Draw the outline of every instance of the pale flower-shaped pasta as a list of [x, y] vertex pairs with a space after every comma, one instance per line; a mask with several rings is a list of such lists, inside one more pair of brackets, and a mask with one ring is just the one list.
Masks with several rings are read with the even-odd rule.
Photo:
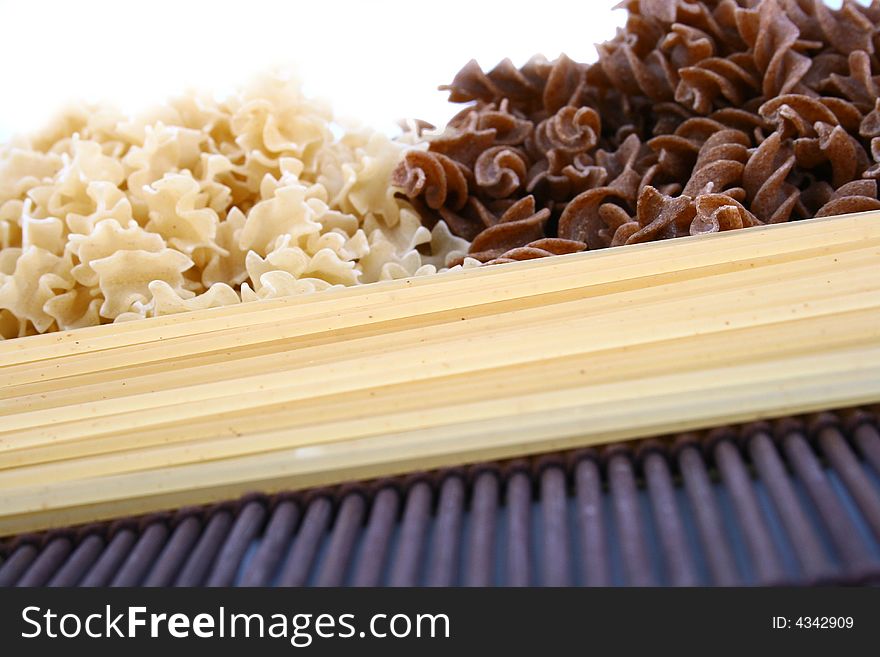
[[107, 107], [72, 106], [42, 133], [0, 147], [0, 337], [5, 338], [315, 292], [334, 287], [432, 273], [462, 259], [469, 246], [439, 221], [430, 232], [390, 184], [390, 174], [406, 151], [425, 147], [410, 136], [398, 142], [368, 129], [346, 130], [334, 124], [328, 107], [304, 97], [295, 81], [266, 76], [220, 102], [208, 95], [188, 95], [130, 118]]
[[98, 285], [105, 299], [99, 312], [102, 316], [115, 319], [118, 315], [130, 311], [136, 303], [144, 303], [151, 298], [150, 285], [158, 280], [164, 282], [177, 291], [183, 290], [184, 281], [183, 272], [192, 267], [192, 262], [185, 254], [166, 248], [159, 252], [153, 252], [142, 250], [120, 250], [109, 256], [90, 262], [91, 267], [98, 275]]

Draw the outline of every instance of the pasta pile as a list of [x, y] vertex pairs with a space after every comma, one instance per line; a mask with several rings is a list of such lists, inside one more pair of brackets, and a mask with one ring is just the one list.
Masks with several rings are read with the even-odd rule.
[[324, 105], [305, 98], [293, 81], [269, 76], [223, 101], [192, 94], [133, 119], [102, 107], [73, 109], [41, 134], [0, 146], [0, 337], [8, 338], [316, 291], [330, 287], [427, 274], [453, 267], [512, 261], [806, 218], [880, 209], [880, 0], [865, 7], [848, 0], [836, 11], [819, 0], [625, 0], [629, 20], [613, 39], [599, 46], [599, 61], [587, 66], [563, 56], [552, 62], [538, 56], [518, 70], [508, 59], [486, 73], [472, 60], [447, 87], [451, 101], [470, 103], [439, 132], [419, 121], [398, 141], [365, 129], [341, 131]]
[[222, 102], [199, 96], [183, 97], [133, 120], [106, 108], [80, 108], [69, 111], [44, 133], [0, 146], [0, 336], [8, 338], [309, 292], [337, 286], [432, 273], [463, 257], [469, 244], [439, 223], [428, 231], [407, 201], [397, 198], [388, 178], [404, 152], [414, 147], [368, 130], [351, 130], [340, 136], [327, 107], [303, 97], [296, 82], [268, 76]]
[[835, 11], [819, 0], [627, 0], [628, 23], [611, 41], [599, 45], [599, 61], [589, 66], [563, 56], [552, 62], [537, 56], [519, 70], [507, 59], [487, 73], [471, 60], [447, 87], [452, 102], [472, 102], [438, 134], [429, 134], [429, 151], [411, 150], [393, 173], [393, 182], [415, 203], [427, 227], [444, 220], [456, 235], [472, 241], [469, 255], [483, 262], [503, 262], [812, 217], [880, 209], [880, 1], [866, 7], [847, 0]]

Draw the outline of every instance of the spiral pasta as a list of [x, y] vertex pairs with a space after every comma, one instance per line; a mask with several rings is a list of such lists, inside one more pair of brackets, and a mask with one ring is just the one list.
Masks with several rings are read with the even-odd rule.
[[[846, 0], [838, 10], [818, 0], [626, 0], [627, 24], [616, 36], [598, 47], [598, 61], [587, 66], [563, 56], [553, 62], [536, 55], [519, 70], [507, 59], [487, 73], [471, 60], [446, 87], [451, 101], [471, 103], [444, 130], [425, 135], [429, 149], [405, 155], [392, 180], [413, 203], [428, 227], [443, 218], [455, 234], [472, 241], [471, 256], [493, 263], [552, 254], [544, 240], [565, 240], [564, 250], [578, 244], [593, 249], [875, 208], [880, 172], [880, 1], [865, 6]], [[508, 225], [501, 219], [510, 207], [524, 212]]]

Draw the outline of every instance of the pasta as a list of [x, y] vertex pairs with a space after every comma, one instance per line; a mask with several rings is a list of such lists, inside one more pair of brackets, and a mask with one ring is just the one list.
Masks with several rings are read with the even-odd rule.
[[470, 61], [445, 88], [452, 102], [469, 103], [442, 131], [412, 120], [397, 141], [366, 129], [339, 129], [326, 105], [304, 97], [294, 81], [268, 75], [222, 101], [193, 93], [133, 118], [103, 107], [74, 107], [41, 133], [0, 146], [0, 337], [7, 338], [161, 315], [470, 267], [879, 208], [880, 166], [880, 1], [863, 6], [847, 0], [836, 10], [817, 0], [625, 0], [627, 26], [598, 49], [598, 62], [583, 65], [563, 55], [551, 62], [538, 55], [518, 69], [508, 59], [486, 73]]
[[427, 229], [407, 201], [397, 197], [387, 180], [404, 152], [425, 147], [416, 143], [396, 142], [370, 130], [352, 129], [339, 136], [328, 108], [303, 96], [294, 80], [268, 76], [222, 101], [196, 95], [180, 98], [134, 119], [101, 107], [74, 107], [41, 133], [0, 146], [0, 336], [8, 338], [318, 291], [331, 287], [428, 274], [456, 265], [472, 266], [477, 262], [464, 257], [469, 243], [451, 232], [442, 221]]
[[406, 152], [392, 180], [419, 211], [427, 227], [442, 219], [456, 235], [472, 241], [469, 256], [492, 264], [583, 249], [593, 249], [878, 208], [880, 168], [880, 1], [863, 6], [848, 0], [836, 11], [819, 0], [624, 0], [628, 23], [612, 40], [598, 46], [598, 62], [580, 65], [564, 55], [551, 62], [537, 55], [518, 70], [508, 59], [486, 73], [472, 60], [445, 87], [452, 102], [469, 103], [442, 131], [424, 133], [429, 149]]
[[[220, 500], [231, 493], [371, 478], [432, 464], [453, 465], [482, 457], [538, 452], [696, 427], [861, 404], [880, 398], [880, 270], [877, 266], [880, 212], [747, 230], [683, 243], [661, 242], [401, 281], [367, 290], [334, 289], [310, 298], [288, 298], [71, 332], [0, 344], [0, 441], [0, 477], [5, 502], [0, 506], [0, 534]], [[511, 260], [562, 252], [566, 245], [546, 239], [504, 256]], [[728, 200], [698, 215], [726, 220]], [[155, 283], [156, 299], [177, 298], [161, 283]], [[662, 196], [643, 203], [663, 214]]]

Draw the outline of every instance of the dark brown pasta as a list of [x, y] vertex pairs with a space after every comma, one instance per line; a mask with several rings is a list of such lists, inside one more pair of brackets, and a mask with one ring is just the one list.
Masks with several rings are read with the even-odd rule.
[[413, 201], [428, 226], [443, 218], [455, 234], [472, 241], [471, 255], [484, 262], [497, 263], [598, 248], [879, 208], [880, 142], [880, 0], [865, 6], [847, 0], [836, 10], [817, 0], [624, 0], [627, 24], [614, 38], [598, 46], [599, 59], [593, 64], [580, 64], [563, 55], [553, 62], [536, 55], [519, 70], [507, 59], [486, 73], [472, 60], [445, 87], [452, 102], [469, 103], [440, 134], [429, 137], [428, 151], [410, 151], [394, 173], [394, 184]]

